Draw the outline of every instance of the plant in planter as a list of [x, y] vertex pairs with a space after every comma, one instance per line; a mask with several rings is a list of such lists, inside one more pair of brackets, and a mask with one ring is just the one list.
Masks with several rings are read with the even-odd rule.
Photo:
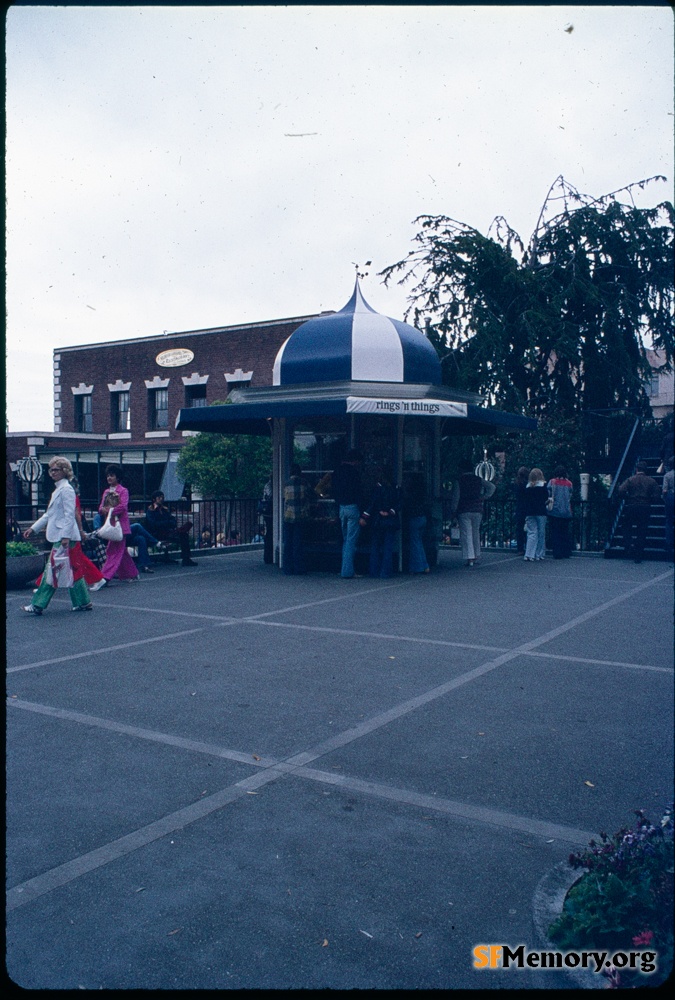
[[8, 589], [21, 589], [36, 579], [44, 569], [45, 553], [39, 551], [32, 543], [25, 541], [6, 542], [6, 580]]
[[38, 555], [39, 551], [32, 543], [25, 541], [15, 541], [6, 543], [6, 556], [10, 558], [33, 555]]
[[586, 868], [586, 873], [569, 891], [561, 914], [549, 929], [549, 940], [568, 950], [597, 949], [610, 951], [648, 950], [656, 953], [657, 972], [642, 974], [639, 969], [611, 969], [607, 971], [610, 987], [655, 986], [669, 974], [673, 960], [674, 859], [673, 842], [673, 810], [670, 806], [657, 825], [652, 824], [641, 809], [634, 812], [637, 818], [632, 829], [624, 827], [611, 837], [602, 832], [599, 843], [592, 839], [587, 850], [570, 855], [569, 862], [572, 868]]

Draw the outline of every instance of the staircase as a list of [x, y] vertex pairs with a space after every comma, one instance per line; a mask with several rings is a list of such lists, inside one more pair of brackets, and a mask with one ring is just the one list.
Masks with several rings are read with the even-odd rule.
[[[660, 502], [651, 505], [651, 509], [643, 560], [664, 560], [668, 559], [665, 547], [665, 518], [664, 505]], [[625, 543], [623, 531], [623, 510], [624, 502], [621, 501], [616, 510], [610, 535], [605, 547], [604, 554], [605, 558], [626, 558]], [[639, 460], [645, 463], [647, 467], [646, 474], [655, 480], [661, 489], [663, 479], [663, 475], [656, 472], [661, 460], [657, 457], [642, 456]], [[634, 475], [637, 462], [637, 458], [630, 473]], [[628, 473], [621, 480], [630, 477]]]

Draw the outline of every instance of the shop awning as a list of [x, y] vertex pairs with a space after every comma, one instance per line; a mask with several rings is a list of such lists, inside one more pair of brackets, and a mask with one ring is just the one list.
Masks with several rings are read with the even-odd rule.
[[392, 416], [415, 416], [444, 420], [443, 429], [445, 433], [480, 435], [502, 430], [535, 431], [537, 424], [534, 419], [480, 405], [478, 396], [437, 385], [344, 382], [312, 387], [300, 386], [283, 388], [269, 387], [234, 391], [231, 395], [232, 401], [222, 405], [181, 409], [176, 424], [178, 430], [215, 432], [229, 435], [244, 434], [271, 434], [271, 419], [311, 420], [315, 416], [345, 416], [353, 413]]

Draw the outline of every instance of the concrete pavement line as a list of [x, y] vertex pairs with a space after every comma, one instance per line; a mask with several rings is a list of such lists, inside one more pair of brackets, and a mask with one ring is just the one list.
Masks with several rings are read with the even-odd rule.
[[289, 772], [295, 776], [372, 796], [443, 813], [453, 816], [549, 839], [561, 840], [576, 844], [585, 845], [597, 834], [563, 825], [488, 808], [469, 804], [458, 801], [390, 786], [380, 783], [305, 767], [300, 767]]
[[507, 651], [508, 647], [483, 645], [457, 642], [394, 634], [387, 634], [374, 632], [297, 624], [243, 619], [245, 623], [258, 624], [268, 627], [273, 627], [348, 635], [369, 638], [390, 640], [441, 646], [491, 652], [500, 652]]
[[522, 655], [531, 657], [546, 658], [593, 665], [618, 667], [622, 668], [665, 673], [670, 674], [675, 673], [675, 669], [645, 664], [638, 664], [621, 661], [614, 661], [597, 659], [575, 656], [529, 651]]
[[240, 622], [256, 621], [263, 618], [327, 604], [350, 599], [359, 598], [370, 593], [381, 592], [382, 590], [393, 589], [412, 584], [415, 580], [406, 580], [395, 583], [383, 585], [362, 590], [353, 590], [350, 588], [348, 592], [329, 598], [304, 603], [279, 609], [275, 611], [270, 611], [256, 615], [247, 616], [239, 619]]
[[8, 912], [33, 901], [43, 895], [63, 886], [76, 879], [152, 843], [205, 817], [267, 783], [285, 776], [282, 772], [270, 769], [263, 772], [258, 772], [239, 782], [163, 817], [118, 839], [91, 851], [14, 887], [8, 891], [6, 908]]
[[338, 734], [308, 751], [302, 752], [287, 759], [288, 763], [302, 765], [308, 764], [323, 755], [348, 744], [445, 695], [451, 691], [484, 675], [566, 632], [626, 600], [664, 578], [673, 572], [669, 571], [626, 592], [588, 611], [536, 638], [520, 645], [498, 657], [396, 706]]
[[117, 610], [130, 610], [144, 612], [148, 612], [159, 615], [180, 616], [201, 619], [212, 620], [220, 623], [229, 624], [238, 622], [240, 620], [230, 615], [215, 615], [196, 612], [161, 608], [162, 607], [148, 607], [133, 605], [122, 605], [110, 603], [97, 604], [97, 607], [104, 608], [109, 608]]
[[[360, 637], [398, 641], [490, 652], [507, 652], [507, 647], [491, 646], [456, 642], [395, 634], [386, 634], [373, 632], [296, 624], [292, 623], [281, 623], [265, 621], [256, 621], [250, 623], [271, 627], [351, 635]], [[671, 668], [617, 661], [604, 660], [558, 654], [546, 653], [529, 651], [522, 654], [526, 656], [564, 660], [573, 662], [612, 666], [634, 669], [667, 673], [672, 674], [675, 670]]]
[[74, 653], [64, 656], [7, 668], [8, 674], [40, 667], [98, 655], [105, 654], [146, 644], [164, 641], [168, 639], [181, 637], [205, 631], [206, 626], [200, 628], [196, 628], [158, 636], [86, 651], [78, 653]]
[[223, 759], [232, 760], [261, 770], [279, 764], [277, 759], [225, 749], [220, 746], [129, 725], [100, 717], [31, 702], [16, 698], [7, 697], [7, 706], [63, 720], [123, 734], [137, 738]]

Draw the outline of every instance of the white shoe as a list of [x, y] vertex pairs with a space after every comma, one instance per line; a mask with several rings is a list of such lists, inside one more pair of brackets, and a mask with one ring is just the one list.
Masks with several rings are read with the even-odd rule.
[[107, 580], [104, 578], [88, 588], [90, 592], [95, 592], [101, 589], [107, 585]]

